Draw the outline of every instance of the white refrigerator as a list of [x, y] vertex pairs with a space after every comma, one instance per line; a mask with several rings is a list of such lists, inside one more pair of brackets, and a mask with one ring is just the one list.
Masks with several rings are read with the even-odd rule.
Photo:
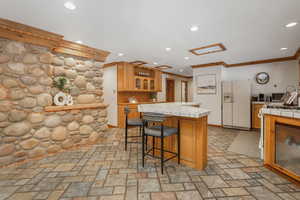
[[231, 128], [244, 129], [249, 130], [251, 127], [251, 82], [248, 80], [244, 81], [226, 81], [222, 82], [222, 119], [223, 127]]

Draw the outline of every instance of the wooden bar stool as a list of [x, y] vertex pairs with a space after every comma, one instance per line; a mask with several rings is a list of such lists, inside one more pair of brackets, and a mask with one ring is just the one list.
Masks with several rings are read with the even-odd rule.
[[[143, 113], [143, 120], [144, 122], [142, 136], [142, 165], [144, 168], [144, 160], [145, 156], [150, 156], [155, 158], [159, 158], [161, 162], [161, 172], [163, 175], [163, 168], [164, 162], [165, 162], [174, 158], [177, 157], [178, 161], [178, 164], [180, 164], [180, 122], [178, 119], [178, 127], [176, 128], [165, 126], [164, 127], [163, 123], [165, 119], [165, 115], [161, 114], [153, 113]], [[164, 138], [170, 136], [175, 135], [173, 134], [177, 134], [177, 152], [172, 152], [164, 149]], [[148, 136], [152, 136], [153, 143], [151, 148], [147, 151], [147, 140], [146, 142], [144, 138]], [[160, 148], [156, 148], [155, 145], [155, 138], [160, 138], [161, 142], [160, 144]], [[174, 155], [166, 159], [164, 159], [164, 152], [167, 152]], [[160, 150], [160, 157], [156, 156], [155, 155], [155, 150]], [[160, 124], [159, 125], [149, 126], [150, 123]], [[150, 153], [152, 150], [152, 154]]]
[[[131, 142], [133, 141], [128, 142], [128, 138], [132, 138], [141, 137], [143, 123], [142, 119], [138, 118], [128, 118], [129, 113], [131, 112], [129, 108], [127, 106], [124, 108], [125, 116], [125, 151], [127, 151], [127, 144], [130, 143], [139, 143], [137, 142]], [[130, 128], [131, 127], [139, 127], [139, 135], [137, 136], [128, 136], [128, 128]]]

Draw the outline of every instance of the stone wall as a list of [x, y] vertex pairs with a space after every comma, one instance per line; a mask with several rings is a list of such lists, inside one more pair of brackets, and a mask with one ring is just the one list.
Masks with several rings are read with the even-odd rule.
[[64, 55], [53, 54], [46, 48], [4, 39], [0, 38], [0, 166], [6, 165], [15, 162], [24, 160], [70, 148], [78, 144], [83, 144], [96, 142], [99, 137], [107, 128], [106, 109], [77, 110], [58, 112], [45, 112], [44, 107], [52, 105], [53, 96], [58, 92], [58, 89], [53, 87], [53, 77], [64, 75], [70, 80], [71, 90], [70, 92], [74, 100], [74, 104], [102, 103], [102, 63]]

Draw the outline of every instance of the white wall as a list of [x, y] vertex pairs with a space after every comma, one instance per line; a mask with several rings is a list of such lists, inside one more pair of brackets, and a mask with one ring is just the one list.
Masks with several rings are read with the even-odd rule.
[[188, 83], [188, 102], [193, 102], [193, 79], [191, 80], [189, 80]]
[[113, 126], [117, 126], [118, 124], [118, 114], [117, 95], [117, 66], [112, 66], [114, 67], [110, 67], [104, 68], [103, 72], [103, 91], [104, 103], [108, 105], [107, 109], [108, 113], [107, 111], [108, 124]]
[[[216, 125], [220, 125], [221, 123], [221, 86], [222, 70], [222, 66], [214, 66], [216, 67], [201, 68], [197, 68], [193, 70], [193, 75], [194, 79], [193, 84], [193, 101], [199, 103], [201, 103], [201, 107], [205, 108], [210, 110], [211, 112], [208, 117], [208, 123], [211, 124]], [[207, 74], [216, 74], [217, 88], [216, 94], [197, 95], [196, 90], [196, 79], [197, 75], [204, 75]]]
[[[297, 61], [290, 61], [288, 62], [272, 63], [255, 65], [239, 67], [227, 68], [223, 68], [222, 73], [222, 80], [251, 80], [252, 90], [252, 95], [256, 95], [262, 93], [269, 95], [272, 93], [280, 92], [279, 93], [285, 92], [286, 87], [290, 85], [297, 86], [297, 82], [299, 77], [299, 68], [295, 66], [297, 66]], [[267, 72], [270, 76], [270, 80], [268, 84], [262, 85], [257, 84], [255, 78], [256, 74], [260, 72]]]
[[[277, 92], [285, 92], [286, 87], [290, 85], [297, 86], [300, 79], [299, 70], [300, 70], [297, 61], [287, 61], [289, 62], [271, 63], [265, 64], [244, 66], [240, 67], [226, 68], [222, 66], [211, 67], [203, 68], [194, 68], [193, 73], [194, 78], [200, 74], [217, 74], [217, 95], [197, 95], [196, 90], [195, 81], [193, 81], [193, 100], [196, 102], [202, 103], [202, 107], [211, 110], [211, 113], [208, 118], [208, 124], [221, 125], [221, 80], [251, 80], [252, 84], [252, 95], [255, 95], [259, 93], [269, 94]], [[256, 83], [255, 79], [255, 75], [260, 72], [265, 72], [269, 73], [270, 77], [270, 82], [265, 85], [260, 85]], [[276, 83], [277, 87], [273, 87]]]

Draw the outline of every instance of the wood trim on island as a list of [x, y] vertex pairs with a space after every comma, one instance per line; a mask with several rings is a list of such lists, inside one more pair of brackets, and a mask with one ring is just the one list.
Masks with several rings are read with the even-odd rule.
[[100, 103], [97, 103], [93, 104], [82, 104], [66, 106], [48, 106], [44, 108], [45, 112], [58, 112], [62, 111], [77, 110], [90, 109], [105, 108], [109, 105], [101, 103]]
[[88, 46], [69, 41], [63, 39], [65, 36], [54, 33], [46, 31], [33, 27], [1, 18], [0, 19], [0, 37], [21, 42], [37, 45], [41, 46], [46, 47], [55, 52], [60, 53], [81, 57], [89, 59], [93, 59], [97, 61], [104, 62], [110, 53], [110, 52], [102, 50], [89, 47]]
[[273, 169], [293, 179], [299, 183], [300, 183], [300, 176], [284, 168], [277, 164], [276, 163], [276, 156], [275, 158], [276, 152], [276, 143], [275, 139], [276, 131], [276, 123], [278, 123], [288, 125], [296, 126], [300, 127], [300, 120], [298, 119], [291, 118], [272, 115], [267, 114], [263, 116], [265, 120], [264, 139], [264, 165]]

